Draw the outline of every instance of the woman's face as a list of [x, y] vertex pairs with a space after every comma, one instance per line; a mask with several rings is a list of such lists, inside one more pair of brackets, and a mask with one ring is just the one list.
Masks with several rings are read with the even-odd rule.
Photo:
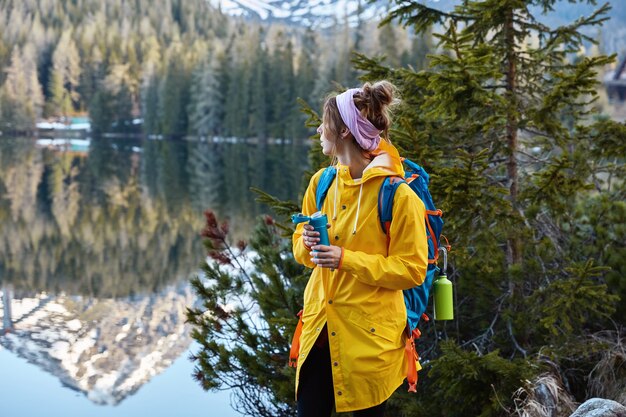
[[317, 131], [320, 135], [320, 142], [322, 147], [322, 151], [324, 155], [333, 156], [335, 149], [335, 140], [329, 138], [328, 132], [323, 122], [318, 128]]

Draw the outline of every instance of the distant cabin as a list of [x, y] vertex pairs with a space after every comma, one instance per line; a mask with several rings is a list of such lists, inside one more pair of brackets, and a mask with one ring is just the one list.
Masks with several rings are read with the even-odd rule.
[[626, 53], [615, 71], [608, 72], [605, 77], [604, 82], [607, 92], [610, 101], [620, 102], [622, 103], [626, 102]]

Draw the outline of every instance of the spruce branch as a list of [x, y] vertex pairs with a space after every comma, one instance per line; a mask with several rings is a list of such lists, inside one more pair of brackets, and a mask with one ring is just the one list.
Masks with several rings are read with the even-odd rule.
[[298, 97], [297, 102], [300, 107], [300, 112], [304, 113], [307, 117], [305, 121], [305, 126], [311, 128], [317, 128], [321, 123], [321, 116], [315, 111], [312, 108], [304, 99]]
[[571, 24], [556, 28], [548, 32], [548, 38], [545, 47], [548, 51], [563, 45], [573, 48], [573, 52], [577, 51], [579, 46], [585, 41], [597, 44], [597, 40], [580, 32], [581, 28], [588, 26], [600, 26], [610, 18], [607, 15], [611, 8], [610, 3], [606, 3], [589, 16], [581, 17]]
[[[290, 216], [295, 213], [299, 212], [300, 206], [292, 201], [285, 201], [273, 196], [258, 188], [254, 187], [250, 187], [250, 191], [257, 194], [256, 201], [267, 205], [272, 208], [275, 213], [280, 216], [286, 220], [290, 220]], [[293, 231], [293, 227], [291, 230]]]
[[379, 23], [379, 27], [389, 24], [395, 19], [404, 25], [413, 27], [416, 33], [423, 33], [430, 29], [433, 25], [442, 23], [446, 20], [455, 21], [469, 20], [469, 17], [456, 13], [448, 13], [434, 8], [428, 7], [416, 1], [410, 0], [395, 0], [397, 7], [391, 10], [387, 16]]
[[351, 61], [356, 69], [364, 72], [364, 74], [359, 78], [364, 81], [370, 81], [384, 79], [394, 80], [395, 79], [393, 70], [383, 65], [384, 57], [380, 56], [371, 58], [363, 54], [353, 51]]

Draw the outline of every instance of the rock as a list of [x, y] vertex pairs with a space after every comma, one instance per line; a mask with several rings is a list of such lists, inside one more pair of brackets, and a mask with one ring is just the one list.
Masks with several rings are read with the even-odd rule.
[[620, 403], [610, 400], [597, 398], [593, 398], [583, 403], [570, 417], [626, 417], [626, 407]]

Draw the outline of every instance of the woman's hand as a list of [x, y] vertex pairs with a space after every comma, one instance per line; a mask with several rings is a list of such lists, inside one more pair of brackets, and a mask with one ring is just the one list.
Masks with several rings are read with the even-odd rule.
[[[306, 247], [310, 249], [316, 245], [320, 242], [320, 233], [314, 230], [314, 227], [308, 224], [304, 224], [304, 229], [302, 234], [303, 242]], [[327, 229], [331, 228], [331, 224], [327, 224]]]
[[331, 270], [338, 269], [340, 265], [343, 251], [344, 250], [340, 247], [332, 245], [328, 246], [324, 245], [317, 245], [312, 247], [312, 251], [310, 253], [311, 257], [311, 261], [320, 267], [327, 268], [331, 268]]
[[313, 246], [317, 244], [320, 240], [320, 233], [314, 230], [313, 226], [305, 223], [304, 228], [302, 235], [303, 242], [306, 247], [310, 249]]

